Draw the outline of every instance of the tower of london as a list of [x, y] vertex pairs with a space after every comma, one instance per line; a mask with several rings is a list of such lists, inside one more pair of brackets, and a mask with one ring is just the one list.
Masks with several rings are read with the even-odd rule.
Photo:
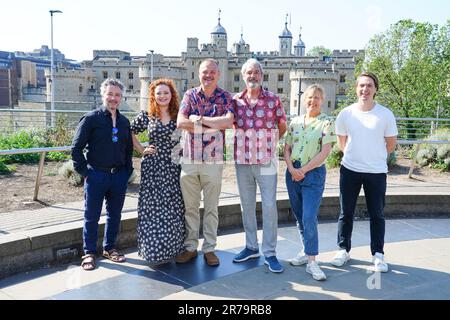
[[[348, 80], [354, 77], [356, 60], [364, 55], [363, 50], [333, 50], [331, 55], [305, 56], [306, 45], [302, 39], [301, 30], [295, 39], [288, 27], [287, 21], [280, 27], [278, 51], [253, 52], [250, 48], [250, 43], [246, 41], [242, 31], [238, 40], [231, 44], [230, 51], [228, 35], [219, 15], [216, 27], [212, 28], [209, 43], [199, 44], [198, 38], [192, 37], [187, 38], [186, 49], [180, 56], [165, 56], [155, 51], [148, 52], [145, 56], [132, 56], [127, 52], [116, 50], [94, 50], [92, 60], [81, 61], [81, 68], [75, 72], [62, 67], [58, 68], [55, 74], [55, 104], [58, 110], [68, 106], [68, 102], [75, 103], [70, 109], [77, 109], [76, 101], [85, 109], [88, 105], [92, 107], [101, 102], [99, 87], [103, 80], [109, 77], [119, 78], [126, 88], [122, 105], [123, 110], [135, 110], [146, 109], [148, 104], [148, 87], [152, 79], [165, 78], [173, 79], [181, 97], [187, 89], [199, 86], [198, 67], [204, 59], [211, 58], [218, 61], [221, 74], [218, 86], [233, 93], [241, 92], [245, 86], [240, 72], [243, 64], [248, 58], [255, 58], [260, 61], [264, 69], [263, 87], [279, 95], [287, 114], [297, 114], [305, 111], [300, 107], [299, 98], [308, 85], [316, 83], [324, 87], [326, 96], [323, 107], [324, 113], [330, 113], [337, 107], [339, 100], [344, 99], [348, 90]], [[50, 92], [49, 72], [46, 72], [47, 84], [47, 99]]]

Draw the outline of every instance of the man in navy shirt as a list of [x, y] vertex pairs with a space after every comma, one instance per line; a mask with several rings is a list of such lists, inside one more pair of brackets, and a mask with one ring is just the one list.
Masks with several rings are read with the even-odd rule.
[[[120, 104], [124, 87], [120, 81], [109, 78], [101, 84], [102, 106], [83, 116], [78, 125], [72, 144], [72, 157], [75, 170], [84, 177], [85, 206], [83, 234], [83, 254], [81, 266], [84, 270], [92, 270], [96, 268], [95, 257], [97, 250], [98, 224], [104, 200], [106, 200], [106, 220], [103, 244], [103, 256], [115, 262], [124, 262], [126, 258], [115, 249], [115, 244], [119, 229], [124, 201], [129, 177], [133, 171], [132, 162], [132, 153], [133, 147], [129, 120], [119, 112], [118, 108]], [[83, 153], [83, 149], [87, 149], [86, 158]]]

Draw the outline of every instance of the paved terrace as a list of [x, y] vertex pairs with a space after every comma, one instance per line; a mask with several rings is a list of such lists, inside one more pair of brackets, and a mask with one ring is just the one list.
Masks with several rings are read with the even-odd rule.
[[328, 181], [320, 214], [319, 234], [320, 238], [320, 251], [319, 260], [328, 278], [325, 282], [317, 282], [305, 273], [305, 267], [291, 267], [287, 260], [298, 252], [299, 247], [297, 230], [291, 216], [285, 186], [280, 184], [277, 193], [280, 222], [278, 245], [278, 256], [285, 267], [285, 273], [273, 275], [263, 264], [263, 257], [239, 264], [232, 263], [232, 257], [243, 248], [245, 236], [241, 229], [239, 202], [236, 186], [224, 186], [221, 196], [219, 236], [217, 250], [221, 260], [220, 267], [213, 268], [206, 265], [201, 255], [187, 265], [167, 264], [153, 267], [138, 257], [135, 246], [136, 210], [137, 198], [127, 196], [119, 244], [126, 251], [128, 260], [125, 264], [116, 264], [100, 258], [96, 271], [84, 272], [79, 267], [79, 255], [81, 251], [81, 237], [83, 202], [68, 203], [32, 211], [19, 211], [0, 214], [0, 279], [0, 299], [169, 299], [356, 299], [450, 299], [450, 182], [423, 182], [415, 180], [408, 180], [404, 182], [388, 183], [386, 241], [386, 259], [390, 266], [390, 271], [384, 275], [372, 272], [369, 244], [369, 223], [365, 221], [366, 213], [361, 199], [354, 230], [350, 264], [341, 268], [335, 268], [328, 263], [336, 251], [336, 242], [338, 202], [338, 186], [336, 182]]

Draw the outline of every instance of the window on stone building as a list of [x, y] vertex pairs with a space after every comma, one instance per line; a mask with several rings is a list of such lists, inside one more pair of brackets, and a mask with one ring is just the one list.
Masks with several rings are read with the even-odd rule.
[[330, 111], [331, 107], [331, 101], [328, 101], [328, 108]]
[[133, 85], [129, 85], [128, 88], [129, 90], [133, 90], [134, 88], [134, 86]]
[[80, 83], [79, 88], [79, 93], [82, 93], [83, 91], [83, 87]]
[[234, 76], [234, 80], [235, 82], [239, 82], [240, 81], [240, 77], [239, 74], [235, 74]]
[[120, 79], [120, 75], [121, 77], [120, 72], [116, 72], [115, 74], [115, 78], [118, 79]]
[[277, 91], [278, 94], [283, 94], [283, 88], [278, 88]]
[[340, 83], [345, 83], [346, 81], [346, 76], [344, 75], [340, 75]]
[[235, 93], [240, 91], [239, 87], [234, 87], [234, 91], [232, 92], [236, 92]]
[[345, 95], [346, 94], [345, 89], [346, 88], [339, 88], [339, 95]]
[[134, 75], [133, 72], [129, 72], [128, 77], [130, 80], [134, 79]]
[[269, 74], [264, 74], [263, 79], [263, 81], [269, 81]]
[[193, 73], [192, 71], [191, 78], [192, 79], [194, 79], [195, 75], [194, 71]]
[[106, 79], [108, 78], [108, 72], [107, 71], [103, 71], [103, 78]]
[[278, 74], [278, 81], [284, 81], [284, 75], [282, 74]]

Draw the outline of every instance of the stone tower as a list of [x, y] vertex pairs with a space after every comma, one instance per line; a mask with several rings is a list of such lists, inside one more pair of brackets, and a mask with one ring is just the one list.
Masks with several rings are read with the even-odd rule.
[[220, 22], [221, 18], [220, 17], [221, 10], [219, 10], [218, 23], [218, 24], [213, 30], [211, 33], [211, 43], [217, 47], [219, 49], [227, 49], [227, 35], [226, 31], [222, 26]]
[[294, 47], [294, 55], [300, 57], [306, 56], [305, 55], [305, 44], [301, 38], [301, 34], [302, 28], [300, 27], [299, 39]]
[[279, 37], [279, 55], [282, 57], [288, 57], [292, 55], [292, 38], [293, 40], [292, 34], [288, 29], [287, 25], [288, 25], [287, 19], [287, 15], [286, 18], [285, 27], [284, 29], [281, 33]]

